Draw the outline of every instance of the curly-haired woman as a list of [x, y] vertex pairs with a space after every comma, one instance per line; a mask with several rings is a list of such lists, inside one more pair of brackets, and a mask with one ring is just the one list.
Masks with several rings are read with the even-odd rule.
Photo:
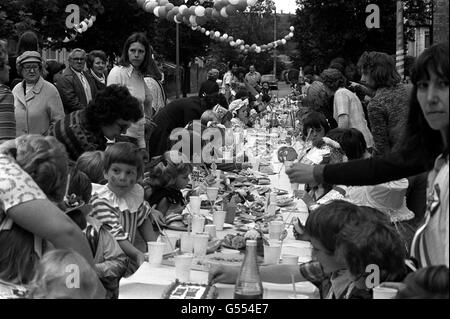
[[131, 124], [137, 122], [142, 116], [142, 111], [138, 100], [132, 96], [126, 87], [117, 85], [111, 85], [104, 90], [98, 93], [94, 100], [90, 103], [86, 109], [74, 112], [68, 115], [63, 119], [57, 122], [48, 134], [54, 136], [65, 145], [69, 156], [70, 160], [75, 161], [86, 151], [105, 150], [108, 141], [113, 141], [127, 131]]

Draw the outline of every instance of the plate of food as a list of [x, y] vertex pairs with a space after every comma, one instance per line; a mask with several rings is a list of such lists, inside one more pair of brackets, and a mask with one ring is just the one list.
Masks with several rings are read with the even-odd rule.
[[294, 203], [294, 199], [291, 197], [285, 196], [281, 196], [277, 198], [276, 205], [280, 207], [286, 207], [292, 205]]

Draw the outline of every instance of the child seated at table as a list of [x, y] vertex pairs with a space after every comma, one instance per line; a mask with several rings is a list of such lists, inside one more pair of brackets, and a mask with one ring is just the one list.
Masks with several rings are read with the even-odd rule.
[[85, 234], [94, 257], [95, 267], [96, 272], [106, 290], [106, 299], [117, 299], [119, 291], [119, 282], [127, 268], [128, 259], [113, 236], [109, 232], [106, 227], [97, 220], [89, 216], [90, 210], [90, 205], [85, 204], [90, 202], [92, 189], [92, 185], [88, 177], [82, 172], [78, 171], [72, 173], [68, 189], [68, 194], [70, 194], [66, 200], [67, 209], [66, 214], [82, 229]]
[[74, 169], [74, 171], [80, 171], [86, 174], [86, 176], [90, 179], [91, 183], [100, 184], [106, 184], [106, 181], [104, 177], [104, 160], [105, 156], [103, 151], [93, 151], [89, 152], [86, 152], [81, 155], [76, 162]]
[[148, 203], [144, 199], [144, 188], [137, 183], [139, 178], [143, 175], [143, 160], [138, 148], [133, 144], [125, 142], [121, 142], [111, 145], [105, 152], [104, 170], [105, 178], [108, 183], [104, 185], [93, 184], [93, 195], [91, 200], [92, 208], [90, 216], [96, 218], [107, 227], [109, 231], [117, 241], [124, 252], [130, 259], [130, 264], [128, 268], [127, 274], [133, 273], [144, 263], [145, 259], [144, 253], [135, 247], [134, 244], [137, 230], [145, 242], [156, 241], [157, 236], [153, 230], [151, 214], [152, 209]]
[[233, 114], [233, 118], [231, 121], [233, 129], [244, 129], [247, 127], [248, 115], [248, 107], [249, 103], [248, 99], [244, 100], [238, 99], [230, 103], [229, 109], [232, 114]]
[[176, 151], [169, 151], [157, 159], [152, 163], [153, 167], [148, 171], [148, 180], [152, 190], [151, 195], [147, 198], [146, 198], [152, 207], [156, 206], [156, 209], [166, 216], [171, 213], [181, 213], [187, 204], [181, 192], [182, 189], [185, 189], [189, 182], [190, 175], [192, 171], [192, 164], [190, 164], [188, 158], [181, 153]]
[[[337, 238], [336, 245], [345, 262], [353, 281], [347, 293], [350, 294], [352, 289], [356, 289], [371, 294], [374, 287], [383, 282], [399, 282], [403, 281], [408, 273], [416, 270], [416, 265], [410, 260], [406, 260], [407, 251], [398, 232], [386, 216], [382, 216], [379, 220], [370, 220], [358, 225], [352, 224], [346, 225]], [[375, 208], [360, 206], [360, 209], [365, 211], [369, 214], [383, 214]]]
[[[337, 240], [344, 229], [350, 225], [356, 228], [370, 222], [388, 225], [388, 221], [384, 215], [374, 210], [368, 210], [344, 201], [335, 201], [320, 207], [308, 216], [304, 230], [313, 247], [313, 255], [314, 261], [297, 265], [282, 265], [260, 266], [261, 281], [283, 284], [292, 283], [291, 274], [296, 282], [309, 281], [318, 287], [322, 299], [336, 299], [371, 298], [371, 293], [365, 289], [351, 284], [355, 279], [347, 266], [355, 264], [360, 265], [366, 261], [363, 254], [354, 254], [351, 263], [346, 260], [337, 244]], [[240, 271], [240, 267], [221, 265], [217, 265], [210, 270], [209, 277], [211, 283], [221, 283], [234, 284]], [[388, 257], [392, 259], [392, 264], [398, 265], [403, 262], [404, 252], [399, 245], [399, 251]], [[383, 234], [377, 232], [373, 235]]]
[[30, 286], [30, 297], [34, 299], [94, 299], [96, 295], [97, 287], [96, 283], [98, 279], [95, 272], [83, 257], [74, 251], [68, 250], [53, 250], [46, 253], [41, 260], [37, 268], [35, 276]]

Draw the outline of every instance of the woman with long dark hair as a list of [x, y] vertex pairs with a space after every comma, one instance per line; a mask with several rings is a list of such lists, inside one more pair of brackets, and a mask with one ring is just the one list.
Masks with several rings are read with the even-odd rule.
[[360, 185], [377, 184], [415, 175], [429, 171], [429, 178], [427, 194], [427, 208], [424, 225], [419, 229], [413, 242], [412, 252], [422, 266], [438, 265], [442, 264], [449, 265], [449, 186], [448, 182], [449, 164], [448, 144], [449, 136], [449, 42], [434, 45], [423, 52], [414, 65], [412, 72], [413, 91], [410, 102], [410, 109], [406, 132], [402, 150], [396, 153], [389, 154], [382, 158], [375, 158], [342, 164], [315, 166], [296, 164], [287, 173], [293, 183], [306, 183], [314, 181], [351, 185]]
[[126, 86], [132, 95], [138, 99], [141, 105], [144, 117], [135, 124], [132, 125], [125, 135], [131, 139], [127, 140], [137, 145], [145, 153], [147, 153], [146, 137], [145, 130], [150, 124], [153, 116], [152, 107], [151, 93], [144, 80], [144, 76], [152, 71], [152, 66], [154, 62], [152, 57], [150, 44], [144, 33], [133, 33], [125, 42], [121, 58], [118, 66], [114, 67], [108, 75], [107, 84], [109, 86], [115, 84]]

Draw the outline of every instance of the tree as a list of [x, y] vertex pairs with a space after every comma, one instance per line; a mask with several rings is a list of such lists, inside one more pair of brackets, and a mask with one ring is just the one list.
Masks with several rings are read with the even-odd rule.
[[[313, 65], [317, 66], [319, 70], [325, 69], [333, 58], [340, 57], [355, 62], [362, 53], [367, 50], [374, 50], [386, 52], [390, 54], [395, 53], [396, 26], [395, 1], [391, 0], [330, 0], [326, 1], [306, 0], [296, 0], [299, 7], [294, 25], [296, 27], [295, 38], [299, 44], [299, 56], [294, 58], [298, 66]], [[368, 4], [377, 4], [380, 9], [381, 28], [377, 29], [368, 29], [366, 25], [366, 19], [368, 15], [365, 11]]]

